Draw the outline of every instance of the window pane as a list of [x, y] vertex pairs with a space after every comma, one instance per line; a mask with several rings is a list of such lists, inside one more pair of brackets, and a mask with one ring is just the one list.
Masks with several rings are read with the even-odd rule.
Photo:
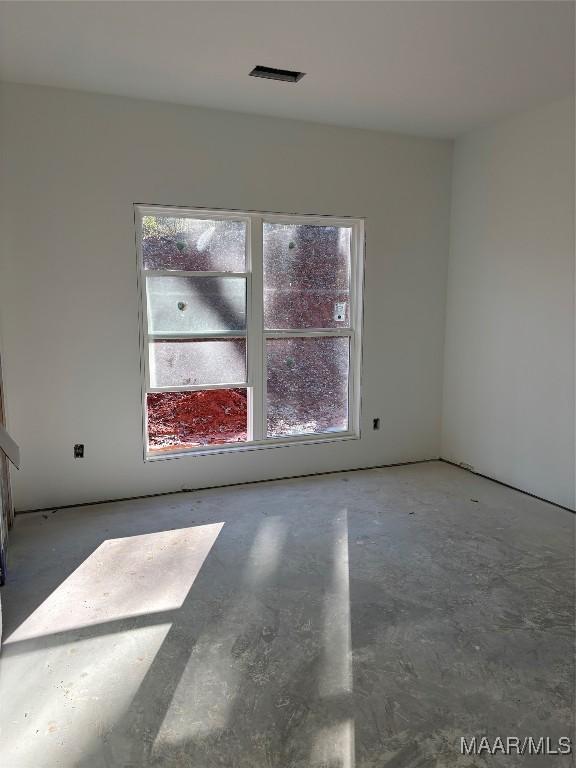
[[171, 452], [171, 450], [197, 446], [247, 441], [247, 389], [220, 389], [178, 393], [172, 392], [147, 394], [148, 432], [149, 453]]
[[346, 327], [350, 326], [349, 291], [351, 228], [347, 227], [263, 223], [264, 284], [264, 319], [266, 329], [324, 328]]
[[171, 333], [217, 332], [227, 330], [245, 330], [246, 292], [245, 278], [211, 277], [170, 277], [148, 276], [147, 281], [148, 321], [148, 332], [157, 334]]
[[155, 270], [215, 271], [245, 272], [245, 250], [246, 228], [245, 222], [226, 220], [210, 220], [185, 217], [170, 217], [149, 215], [142, 218], [142, 248], [144, 269]]
[[187, 340], [153, 341], [149, 345], [150, 386], [155, 387], [175, 387], [191, 385], [226, 384], [240, 384], [246, 382], [246, 343], [244, 339], [212, 339], [210, 340]]
[[267, 437], [287, 435], [346, 431], [348, 427], [348, 391], [349, 341], [347, 337], [313, 337], [309, 338], [267, 339]]

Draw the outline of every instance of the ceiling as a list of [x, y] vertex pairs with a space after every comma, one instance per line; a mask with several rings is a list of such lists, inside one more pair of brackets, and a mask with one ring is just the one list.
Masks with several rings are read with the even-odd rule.
[[[481, 124], [569, 95], [574, 90], [574, 3], [553, 0], [485, 2], [242, 2], [43, 2], [0, 2], [0, 78], [5, 81], [32, 83], [327, 123], [451, 138]], [[297, 85], [247, 77], [256, 64], [305, 71], [307, 76]]]

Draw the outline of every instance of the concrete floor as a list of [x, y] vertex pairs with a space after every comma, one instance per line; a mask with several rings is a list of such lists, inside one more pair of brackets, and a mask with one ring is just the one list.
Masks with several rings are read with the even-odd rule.
[[6, 768], [142, 768], [149, 766], [200, 768], [425, 768], [459, 766], [573, 765], [569, 757], [460, 756], [461, 736], [571, 736], [574, 697], [574, 515], [441, 462], [422, 464], [220, 489], [19, 516], [11, 539], [9, 584], [2, 591], [5, 627], [0, 680], [0, 764]]

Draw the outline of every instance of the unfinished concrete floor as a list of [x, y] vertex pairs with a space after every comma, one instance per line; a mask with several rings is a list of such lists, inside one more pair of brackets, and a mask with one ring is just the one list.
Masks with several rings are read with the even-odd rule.
[[460, 756], [461, 736], [571, 736], [573, 706], [574, 516], [570, 513], [440, 462], [165, 496], [19, 516], [10, 542], [10, 580], [2, 592], [5, 626], [0, 683], [0, 764], [6, 768], [143, 768], [147, 766], [203, 768], [424, 768], [458, 766], [572, 765], [571, 757]]

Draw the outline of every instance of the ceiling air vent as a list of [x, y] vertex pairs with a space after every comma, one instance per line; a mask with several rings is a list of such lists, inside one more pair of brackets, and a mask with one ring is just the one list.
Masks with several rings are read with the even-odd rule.
[[249, 74], [254, 77], [276, 80], [295, 83], [299, 81], [304, 77], [305, 73], [301, 72], [274, 68], [263, 66], [256, 66]]

